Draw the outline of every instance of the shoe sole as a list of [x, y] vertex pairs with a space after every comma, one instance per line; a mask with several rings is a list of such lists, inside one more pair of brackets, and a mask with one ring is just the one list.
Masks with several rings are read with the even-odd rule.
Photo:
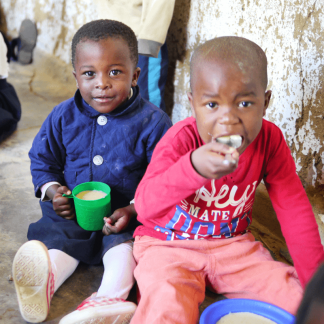
[[33, 323], [38, 323], [45, 320], [49, 311], [49, 303], [48, 288], [49, 278], [51, 271], [51, 265], [49, 255], [46, 247], [42, 242], [36, 241], [29, 241], [22, 245], [15, 255], [13, 263], [13, 278], [16, 290], [20, 312], [25, 321]]
[[22, 64], [28, 64], [32, 62], [32, 56], [34, 47], [35, 49], [37, 38], [37, 30], [36, 26], [31, 20], [27, 19], [26, 19], [22, 22], [19, 33], [19, 37], [21, 41], [21, 45], [18, 54], [18, 62]]
[[133, 316], [137, 306], [131, 302], [125, 302], [120, 305], [113, 305], [97, 307], [90, 307], [80, 311], [75, 311], [64, 317], [58, 324], [129, 324]]

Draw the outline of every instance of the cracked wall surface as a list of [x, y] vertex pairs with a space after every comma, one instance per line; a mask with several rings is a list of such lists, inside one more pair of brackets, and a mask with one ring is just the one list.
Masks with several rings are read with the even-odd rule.
[[[290, 147], [297, 166], [297, 171], [305, 187], [309, 186], [320, 190], [324, 188], [324, 175], [323, 171], [324, 153], [323, 144], [324, 140], [323, 113], [324, 94], [323, 90], [324, 70], [324, 1], [318, 0], [176, 0], [174, 15], [167, 39], [170, 61], [168, 82], [166, 92], [166, 102], [174, 123], [191, 115], [186, 92], [189, 91], [189, 62], [193, 49], [202, 42], [215, 37], [229, 35], [243, 36], [255, 42], [264, 49], [268, 57], [269, 87], [273, 92], [272, 99], [266, 117], [281, 128]], [[96, 9], [90, 0], [1, 0], [1, 8], [8, 33], [11, 37], [17, 36], [21, 21], [26, 17], [36, 21], [39, 34], [37, 44], [38, 48], [49, 54], [55, 55], [69, 66], [70, 58], [70, 43], [74, 33], [84, 23], [97, 18]]]

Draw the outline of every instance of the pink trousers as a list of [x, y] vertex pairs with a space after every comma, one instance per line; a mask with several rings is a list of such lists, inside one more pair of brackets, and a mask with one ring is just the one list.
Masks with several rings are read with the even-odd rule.
[[181, 324], [194, 324], [198, 322], [199, 314], [199, 305], [204, 301], [206, 285], [213, 290], [230, 298], [243, 298], [254, 299], [271, 303], [295, 314], [301, 300], [303, 292], [295, 268], [274, 260], [261, 243], [256, 241], [251, 233], [229, 239], [209, 240], [162, 241], [148, 236], [136, 237], [134, 247], [134, 254], [137, 264], [134, 274], [138, 285], [141, 298], [131, 324]]

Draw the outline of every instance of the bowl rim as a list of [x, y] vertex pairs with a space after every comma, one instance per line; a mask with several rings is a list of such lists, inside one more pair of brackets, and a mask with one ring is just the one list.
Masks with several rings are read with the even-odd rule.
[[249, 312], [258, 315], [260, 315], [268, 319], [273, 321], [278, 324], [293, 324], [295, 320], [294, 316], [285, 310], [279, 307], [269, 303], [257, 300], [251, 299], [246, 299], [239, 298], [235, 299], [227, 299], [215, 302], [207, 307], [203, 312], [200, 318], [199, 324], [214, 324], [224, 316], [230, 313], [245, 312]]

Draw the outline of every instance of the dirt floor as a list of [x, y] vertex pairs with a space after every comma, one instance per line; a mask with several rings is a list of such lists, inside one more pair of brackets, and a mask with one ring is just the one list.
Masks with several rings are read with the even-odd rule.
[[[34, 196], [32, 183], [30, 174], [28, 153], [33, 139], [45, 118], [55, 105], [73, 95], [76, 89], [75, 82], [69, 67], [61, 62], [36, 51], [33, 64], [23, 66], [14, 62], [10, 63], [10, 75], [8, 80], [15, 88], [22, 105], [22, 117], [16, 132], [6, 140], [0, 144], [0, 262], [1, 279], [0, 286], [0, 323], [13, 324], [26, 323], [21, 317], [19, 311], [11, 275], [12, 261], [17, 250], [27, 239], [26, 234], [29, 223], [38, 220], [41, 216], [38, 200]], [[103, 270], [103, 266], [88, 266], [81, 263], [76, 271], [59, 289], [53, 297], [49, 316], [45, 323], [58, 323], [63, 316], [72, 311], [86, 298], [99, 287]], [[269, 249], [275, 259], [291, 264], [291, 259], [270, 201], [264, 186], [260, 185], [257, 190], [255, 204], [253, 212], [253, 222], [250, 228], [256, 239], [262, 241], [265, 247]], [[323, 194], [310, 189], [309, 194], [320, 229], [323, 224], [321, 219], [324, 215]], [[205, 300], [200, 309], [201, 313], [209, 305], [223, 297], [207, 291]], [[135, 288], [128, 299], [135, 301]]]

